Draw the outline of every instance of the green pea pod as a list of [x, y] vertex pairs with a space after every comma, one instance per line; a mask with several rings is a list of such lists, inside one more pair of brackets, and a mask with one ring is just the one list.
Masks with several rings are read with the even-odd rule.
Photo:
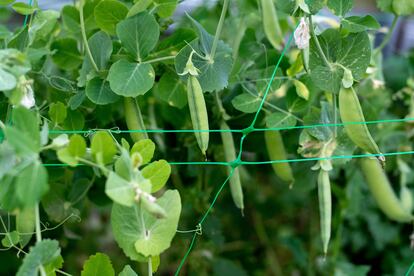
[[144, 196], [140, 198], [142, 204], [141, 206], [152, 215], [156, 217], [157, 218], [165, 218], [167, 215], [166, 211], [159, 205], [155, 202], [153, 202], [149, 200], [145, 197]]
[[[265, 131], [264, 133], [267, 150], [269, 156], [271, 160], [287, 160], [287, 156], [284, 145], [282, 137], [279, 131]], [[276, 175], [283, 181], [289, 183], [291, 187], [294, 182], [294, 178], [291, 167], [290, 167], [289, 163], [285, 162], [286, 163], [272, 163], [272, 167]]]
[[[188, 101], [192, 123], [195, 130], [209, 130], [208, 114], [202, 90], [198, 80], [195, 76], [190, 75], [188, 79], [187, 88], [187, 93]], [[205, 156], [208, 147], [209, 139], [209, 133], [206, 131], [202, 132], [195, 132], [196, 139], [200, 149]]]
[[320, 217], [320, 221], [321, 237], [323, 245], [323, 251], [326, 256], [328, 249], [328, 247], [331, 235], [331, 228], [332, 206], [331, 188], [330, 185], [329, 172], [322, 169], [320, 169], [318, 177], [318, 196]]
[[[339, 106], [340, 116], [343, 123], [351, 123], [349, 124], [345, 124], [344, 128], [349, 138], [359, 147], [365, 151], [371, 154], [381, 154], [378, 146], [372, 137], [366, 125], [367, 124], [353, 124], [353, 122], [365, 122], [365, 120], [358, 97], [355, 92], [353, 88], [341, 88], [339, 95]], [[381, 156], [378, 159], [385, 162], [385, 157]]]
[[[125, 118], [128, 129], [132, 131], [137, 130], [145, 130], [145, 126], [144, 124], [142, 115], [137, 100], [133, 98], [128, 97], [124, 97], [124, 104]], [[143, 139], [148, 139], [148, 136], [146, 132], [131, 132], [130, 135], [133, 141], [136, 142]]]
[[22, 248], [26, 246], [29, 242], [33, 234], [35, 227], [35, 210], [32, 208], [26, 208], [26, 209], [19, 211], [16, 216], [16, 229], [19, 234], [20, 238], [20, 244]]
[[262, 15], [263, 19], [263, 24], [266, 37], [275, 49], [280, 49], [283, 42], [283, 38], [282, 33], [277, 15], [277, 14], [273, 0], [261, 0]]
[[378, 206], [386, 216], [393, 220], [400, 222], [404, 222], [408, 223], [412, 222], [414, 218], [412, 214], [404, 208], [401, 202], [396, 195], [390, 184], [388, 179], [378, 160], [373, 158], [361, 158], [360, 162], [361, 168], [371, 193], [375, 200]]
[[[235, 168], [232, 176], [230, 180], [230, 188], [232, 197], [235, 204], [243, 213], [244, 206], [243, 197], [243, 192], [242, 188], [240, 175], [239, 168]], [[236, 160], [236, 155], [234, 142], [232, 132], [221, 132], [221, 136], [223, 143], [224, 152], [226, 161], [229, 162]], [[227, 124], [223, 120], [220, 126], [222, 130], [230, 130]], [[230, 167], [227, 167], [228, 173], [230, 173], [231, 169]]]

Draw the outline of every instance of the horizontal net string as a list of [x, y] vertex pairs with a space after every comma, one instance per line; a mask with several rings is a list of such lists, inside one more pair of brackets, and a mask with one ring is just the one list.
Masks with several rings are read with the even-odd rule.
[[[393, 152], [378, 154], [366, 154], [344, 155], [336, 155], [328, 157], [316, 157], [308, 158], [286, 159], [275, 160], [261, 161], [244, 161], [242, 160], [237, 162], [238, 165], [260, 165], [265, 164], [288, 163], [304, 162], [313, 161], [333, 160], [340, 159], [348, 159], [370, 157], [390, 156], [407, 155], [414, 154], [414, 151], [400, 151], [398, 152]], [[228, 166], [234, 166], [236, 162], [216, 162], [203, 161], [199, 162], [167, 162], [171, 165], [205, 165]], [[67, 167], [71, 165], [62, 163], [47, 163], [42, 166], [49, 167]], [[76, 166], [84, 166], [84, 164], [80, 164]]]
[[[246, 129], [217, 129], [203, 130], [199, 129], [171, 130], [156, 129], [136, 130], [105, 129], [93, 129], [89, 130], [49, 130], [49, 134], [89, 134], [101, 130], [110, 132], [115, 134], [128, 133], [197, 133], [201, 132], [218, 133], [230, 132], [235, 133], [243, 133]], [[320, 127], [333, 127], [351, 125], [364, 125], [387, 123], [395, 123], [410, 122], [414, 122], [414, 118], [405, 118], [401, 119], [374, 120], [370, 121], [349, 122], [337, 123], [333, 123], [317, 124], [296, 126], [282, 127], [256, 128], [250, 128], [251, 133], [252, 132], [277, 131], [299, 129], [308, 129]]]

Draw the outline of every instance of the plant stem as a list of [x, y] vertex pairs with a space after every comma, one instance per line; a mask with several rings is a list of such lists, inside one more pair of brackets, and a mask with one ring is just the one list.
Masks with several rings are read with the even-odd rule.
[[224, 2], [218, 25], [216, 31], [214, 39], [211, 50], [210, 56], [210, 60], [214, 61], [215, 56], [218, 43], [219, 39], [224, 23], [225, 16], [227, 12], [229, 4], [229, 0], [224, 0]]
[[150, 256], [148, 259], [148, 275], [151, 276], [153, 275], [152, 270], [152, 260]]
[[[39, 205], [40, 204], [36, 204], [35, 208], [35, 212], [36, 228], [36, 242], [39, 243], [42, 241], [41, 231], [40, 222]], [[46, 273], [44, 269], [43, 265], [40, 265], [39, 267], [40, 273], [42, 276], [46, 276]]]
[[238, 31], [234, 39], [233, 46], [232, 44], [233, 54], [233, 61], [235, 61], [238, 57], [240, 46], [242, 40], [245, 34], [247, 28], [244, 18], [241, 18], [238, 29]]
[[337, 127], [338, 129], [337, 124], [338, 119], [337, 116], [337, 94], [335, 93], [333, 93], [333, 101], [332, 99], [333, 105], [334, 121], [334, 139], [336, 139], [337, 135]]
[[327, 59], [322, 49], [318, 39], [314, 31], [314, 28], [312, 20], [312, 15], [310, 15], [308, 16], [309, 20], [310, 30], [312, 37], [314, 40], [317, 47], [318, 51], [324, 62], [331, 70], [333, 68]]
[[392, 36], [394, 30], [396, 26], [397, 20], [398, 22], [399, 16], [397, 15], [395, 15], [392, 22], [391, 26], [379, 47], [375, 49], [374, 55], [376, 55], [382, 51], [384, 47], [388, 44]]
[[84, 44], [85, 49], [92, 65], [95, 71], [99, 73], [99, 69], [96, 64], [93, 58], [91, 51], [89, 47], [85, 29], [84, 15], [83, 12], [85, 0], [81, 0], [80, 5], [80, 22], [81, 32]]
[[165, 56], [167, 57], [162, 57], [149, 60], [142, 62], [143, 63], [154, 63], [166, 60], [175, 59], [176, 56]]

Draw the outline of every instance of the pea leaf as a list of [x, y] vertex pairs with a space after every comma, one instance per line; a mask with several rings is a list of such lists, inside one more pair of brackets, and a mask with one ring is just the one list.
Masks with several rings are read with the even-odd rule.
[[154, 84], [155, 74], [153, 67], [149, 64], [141, 63], [131, 63], [123, 59], [112, 65], [109, 72], [108, 79], [111, 88], [116, 94], [127, 97], [136, 97], [144, 94], [150, 90]]
[[29, 15], [34, 13], [37, 9], [36, 7], [32, 6], [22, 2], [19, 2], [15, 3], [11, 6], [13, 10], [20, 14], [25, 15]]
[[151, 191], [151, 193], [154, 193], [161, 189], [166, 183], [171, 173], [171, 168], [168, 162], [164, 160], [160, 160], [151, 163], [148, 165], [141, 171], [143, 176], [151, 181], [152, 186]]
[[120, 97], [112, 91], [108, 82], [98, 77], [96, 77], [87, 82], [86, 89], [86, 96], [94, 103], [98, 105], [104, 105], [108, 104], [113, 103], [119, 100]]
[[296, 126], [297, 121], [296, 118], [289, 114], [285, 114], [280, 112], [276, 112], [266, 116], [266, 123], [267, 127], [272, 128], [287, 128], [291, 127]]
[[123, 178], [111, 171], [107, 179], [105, 188], [105, 192], [108, 196], [110, 198], [116, 203], [122, 205], [130, 207], [134, 205], [135, 201], [135, 195], [134, 186]]
[[156, 97], [167, 103], [171, 106], [179, 108], [183, 108], [187, 103], [187, 95], [186, 86], [184, 82], [177, 77], [177, 75], [170, 72], [166, 72], [168, 73], [163, 74], [157, 85], [155, 86], [154, 93]]
[[327, 5], [328, 7], [335, 15], [343, 17], [347, 13], [352, 9], [353, 5], [353, 0], [328, 0]]
[[127, 264], [121, 272], [120, 272], [119, 276], [138, 276], [138, 274], [128, 265]]
[[39, 202], [42, 196], [47, 192], [49, 188], [48, 183], [48, 175], [46, 170], [43, 166], [39, 161], [35, 161], [20, 172], [16, 178], [15, 187], [17, 196], [19, 200], [24, 207], [32, 207]]
[[128, 12], [127, 17], [131, 17], [137, 14], [145, 11], [153, 2], [153, 0], [138, 0], [140, 1], [135, 1], [135, 4], [130, 8]]
[[154, 0], [154, 1], [156, 5], [156, 11], [158, 15], [162, 18], [166, 18], [172, 16], [177, 6], [178, 1], [176, 0]]
[[392, 3], [392, 7], [394, 12], [398, 15], [411, 15], [413, 12], [414, 14], [414, 2], [410, 0], [394, 0]]
[[67, 147], [59, 150], [57, 153], [58, 158], [60, 161], [65, 163], [71, 166], [76, 166], [78, 163], [77, 157], [83, 157], [86, 153], [86, 143], [83, 137], [77, 134], [71, 136], [69, 143]]
[[13, 231], [11, 232], [7, 232], [4, 237], [1, 241], [1, 243], [4, 247], [9, 248], [13, 246], [17, 246], [19, 242], [20, 238], [19, 234], [17, 231]]
[[344, 72], [343, 66], [351, 71], [354, 79], [359, 80], [363, 77], [370, 62], [371, 56], [371, 46], [367, 32], [353, 33], [344, 38], [340, 35], [339, 31], [332, 29], [328, 29], [319, 36], [318, 37], [320, 43], [323, 51], [330, 65], [325, 64], [318, 50], [314, 40], [311, 40], [309, 65], [311, 72], [311, 77], [313, 81], [320, 89], [329, 91], [335, 93], [339, 91]]
[[296, 89], [296, 92], [298, 96], [306, 100], [309, 100], [309, 96], [310, 94], [309, 90], [305, 84], [298, 80], [293, 80], [293, 83]]
[[82, 130], [84, 126], [85, 122], [85, 119], [82, 113], [78, 111], [67, 110], [67, 116], [64, 123], [64, 128], [70, 130]]
[[66, 105], [61, 102], [55, 102], [57, 103], [52, 103], [50, 104], [48, 113], [51, 120], [53, 122], [56, 124], [58, 124], [63, 123], [66, 118], [67, 114]]
[[119, 22], [125, 18], [128, 12], [128, 8], [122, 3], [118, 1], [112, 0], [106, 0], [101, 2], [94, 8], [94, 14], [97, 26], [102, 30], [110, 34], [115, 34], [116, 26]]
[[115, 275], [115, 271], [114, 270], [111, 262], [108, 256], [102, 253], [97, 253], [94, 255], [90, 256], [88, 260], [84, 263], [83, 269], [81, 273], [82, 276], [110, 276]]
[[54, 62], [59, 68], [67, 70], [71, 70], [76, 68], [81, 65], [82, 59], [80, 53], [78, 49], [77, 40], [70, 38], [61, 38], [53, 42], [51, 46], [51, 50], [54, 51], [52, 58]]
[[344, 18], [341, 22], [343, 28], [352, 33], [363, 32], [369, 30], [376, 30], [380, 28], [381, 27], [377, 20], [373, 17], [371, 15], [368, 15], [364, 16], [353, 16]]
[[325, 1], [323, 0], [305, 0], [305, 2], [308, 6], [309, 10], [311, 14], [315, 14], [319, 12], [324, 6], [325, 5]]
[[258, 109], [260, 105], [262, 99], [260, 97], [256, 97], [252, 95], [247, 93], [243, 93], [235, 97], [232, 101], [232, 105], [238, 110], [245, 113], [255, 113]]
[[[188, 15], [188, 16], [198, 32], [199, 38], [193, 41], [178, 53], [175, 60], [175, 64], [176, 72], [179, 74], [183, 73], [193, 49], [199, 54], [197, 55], [193, 55], [192, 60], [194, 66], [200, 70], [199, 76], [197, 77], [204, 92], [211, 92], [221, 90], [227, 86], [229, 75], [233, 65], [233, 61], [231, 55], [232, 51], [230, 47], [221, 40], [218, 43], [214, 58], [211, 55], [212, 48], [214, 37], [208, 33], [200, 24]], [[187, 79], [188, 76], [183, 76], [183, 79]]]
[[93, 136], [91, 144], [91, 152], [97, 161], [98, 162], [102, 162], [103, 164], [107, 164], [111, 162], [113, 158], [116, 153], [116, 147], [115, 143], [113, 139], [109, 133], [105, 131], [99, 131]]
[[137, 152], [141, 155], [142, 159], [142, 165], [144, 165], [148, 163], [153, 157], [155, 149], [155, 144], [149, 139], [144, 139], [139, 141], [134, 144], [131, 150], [131, 154]]
[[118, 244], [123, 250], [126, 255], [133, 260], [141, 260], [145, 257], [158, 255], [168, 248], [176, 232], [181, 211], [181, 201], [178, 191], [174, 191], [168, 190], [155, 202], [165, 210], [167, 214], [166, 218], [158, 219], [147, 212], [142, 213], [145, 229], [141, 223], [140, 214], [143, 210], [136, 205], [132, 207], [126, 207], [115, 203], [112, 208], [111, 221], [114, 237]]
[[116, 28], [116, 32], [122, 44], [129, 53], [132, 54], [137, 61], [142, 61], [154, 48], [159, 39], [160, 32], [158, 24], [153, 15], [151, 15], [147, 12], [143, 12], [124, 20], [119, 23]]
[[1, 68], [0, 69], [0, 91], [4, 91], [11, 90], [15, 88], [17, 84], [17, 81], [15, 77], [10, 73]]
[[30, 248], [30, 252], [24, 257], [23, 262], [18, 271], [16, 275], [19, 276], [37, 276], [39, 268], [42, 264], [44, 266], [54, 262], [60, 255], [60, 250], [58, 242], [59, 241], [46, 239], [36, 243], [35, 246]]
[[51, 33], [54, 29], [57, 23], [58, 19], [60, 15], [59, 12], [51, 10], [48, 10], [44, 11], [38, 11], [34, 17], [33, 21], [29, 30], [29, 35], [31, 43], [32, 43], [41, 39], [47, 39], [47, 38]]
[[2, 5], [6, 6], [16, 1], [14, 0], [0, 0], [0, 5]]

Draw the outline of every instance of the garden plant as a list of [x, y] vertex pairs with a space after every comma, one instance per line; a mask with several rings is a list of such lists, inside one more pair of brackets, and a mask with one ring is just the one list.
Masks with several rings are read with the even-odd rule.
[[176, 0], [77, 0], [58, 11], [39, 9], [37, 1], [0, 0], [0, 19], [4, 22], [10, 16], [19, 16], [19, 26], [0, 25], [0, 275], [11, 275], [309, 275], [410, 275], [414, 258], [412, 249], [413, 193], [414, 52], [385, 59], [383, 53], [400, 19], [414, 14], [414, 0], [377, 0], [378, 9], [393, 17], [391, 24], [381, 25], [373, 15], [353, 13], [354, 0], [234, 0], [208, 1], [198, 8], [181, 16], [173, 15], [181, 3]]

